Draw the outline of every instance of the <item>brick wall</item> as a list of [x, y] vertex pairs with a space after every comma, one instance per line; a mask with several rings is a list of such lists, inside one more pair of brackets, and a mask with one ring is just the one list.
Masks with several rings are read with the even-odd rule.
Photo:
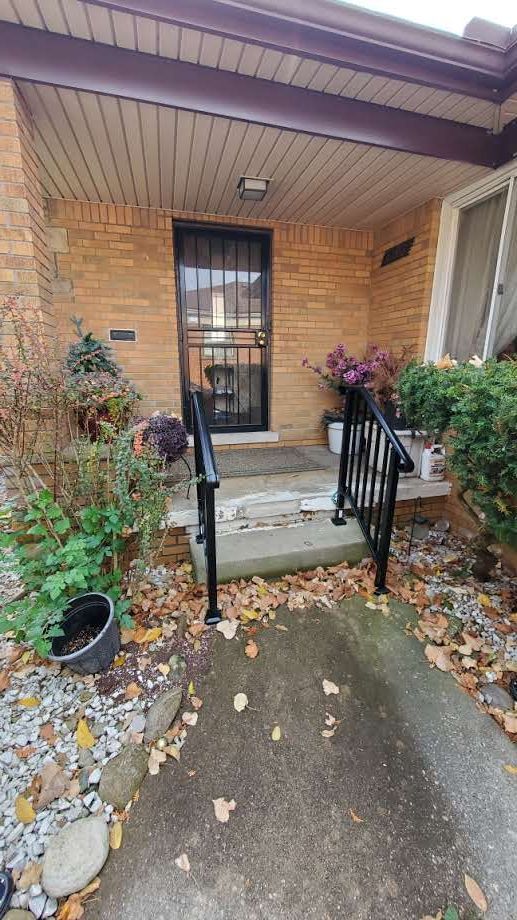
[[49, 262], [46, 241], [46, 228], [43, 202], [38, 172], [38, 163], [34, 147], [31, 118], [12, 80], [0, 80], [0, 296], [17, 295], [38, 312], [49, 331], [53, 331], [53, 317]]
[[[109, 327], [137, 329], [137, 343], [112, 343], [118, 360], [147, 397], [141, 410], [181, 411], [177, 315], [172, 236], [174, 218], [200, 219], [200, 215], [119, 206], [48, 200], [49, 243], [54, 257], [54, 299], [63, 345], [74, 337], [69, 318], [72, 313], [84, 317], [86, 328], [107, 339]], [[272, 282], [271, 409], [270, 428], [279, 432], [282, 440], [309, 443], [323, 439], [319, 421], [323, 406], [337, 403], [335, 395], [319, 391], [316, 378], [300, 365], [304, 354], [319, 363], [334, 344], [345, 339], [357, 351], [366, 344], [372, 237], [371, 233], [290, 224], [226, 220], [226, 222], [272, 229]]]
[[[371, 289], [371, 303], [368, 328], [369, 341], [391, 347], [408, 346], [415, 355], [423, 355], [425, 346], [441, 208], [441, 202], [435, 199], [410, 212], [406, 213], [375, 232], [372, 262]], [[411, 237], [416, 237], [410, 255], [381, 268], [382, 257], [386, 249]]]

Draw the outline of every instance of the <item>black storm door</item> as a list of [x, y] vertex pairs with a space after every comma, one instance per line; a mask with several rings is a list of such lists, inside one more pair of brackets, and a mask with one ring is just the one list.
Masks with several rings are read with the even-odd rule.
[[230, 432], [266, 430], [268, 426], [269, 282], [270, 234], [205, 227], [176, 225], [175, 232], [180, 321], [184, 418], [191, 430], [189, 394], [192, 389], [202, 392], [207, 417], [212, 431]]

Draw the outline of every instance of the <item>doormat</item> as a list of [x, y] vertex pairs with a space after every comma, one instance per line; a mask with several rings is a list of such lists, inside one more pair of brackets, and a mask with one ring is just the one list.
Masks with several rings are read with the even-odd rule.
[[271, 474], [310, 471], [324, 469], [324, 464], [307, 456], [301, 449], [294, 447], [281, 447], [283, 448], [248, 449], [216, 451], [216, 462], [221, 477], [264, 475]]

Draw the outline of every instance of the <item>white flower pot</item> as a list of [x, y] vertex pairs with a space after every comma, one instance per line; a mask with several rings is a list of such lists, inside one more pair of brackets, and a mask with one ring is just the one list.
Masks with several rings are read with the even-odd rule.
[[[414, 463], [414, 470], [410, 473], [400, 473], [400, 478], [412, 478], [420, 476], [421, 463], [425, 440], [424, 434], [419, 432], [415, 432], [409, 429], [403, 429], [395, 432], [400, 441], [410, 456]], [[379, 441], [379, 449], [377, 463], [377, 470], [381, 472], [384, 452], [385, 436], [382, 431]], [[370, 458], [373, 462], [373, 454], [375, 438], [375, 431], [372, 436], [372, 442], [370, 450]], [[368, 431], [369, 425], [365, 425], [365, 438], [368, 439]]]
[[[331, 452], [339, 455], [341, 452], [344, 422], [332, 422], [327, 426], [328, 434], [328, 445]], [[360, 427], [359, 425], [358, 427], [355, 440], [355, 445], [354, 454], [358, 453], [361, 436]]]

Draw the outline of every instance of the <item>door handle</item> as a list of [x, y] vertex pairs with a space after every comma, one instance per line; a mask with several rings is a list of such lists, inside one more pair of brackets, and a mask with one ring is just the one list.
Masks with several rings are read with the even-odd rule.
[[255, 332], [255, 340], [256, 346], [261, 347], [267, 347], [267, 332], [264, 330], [260, 330]]

